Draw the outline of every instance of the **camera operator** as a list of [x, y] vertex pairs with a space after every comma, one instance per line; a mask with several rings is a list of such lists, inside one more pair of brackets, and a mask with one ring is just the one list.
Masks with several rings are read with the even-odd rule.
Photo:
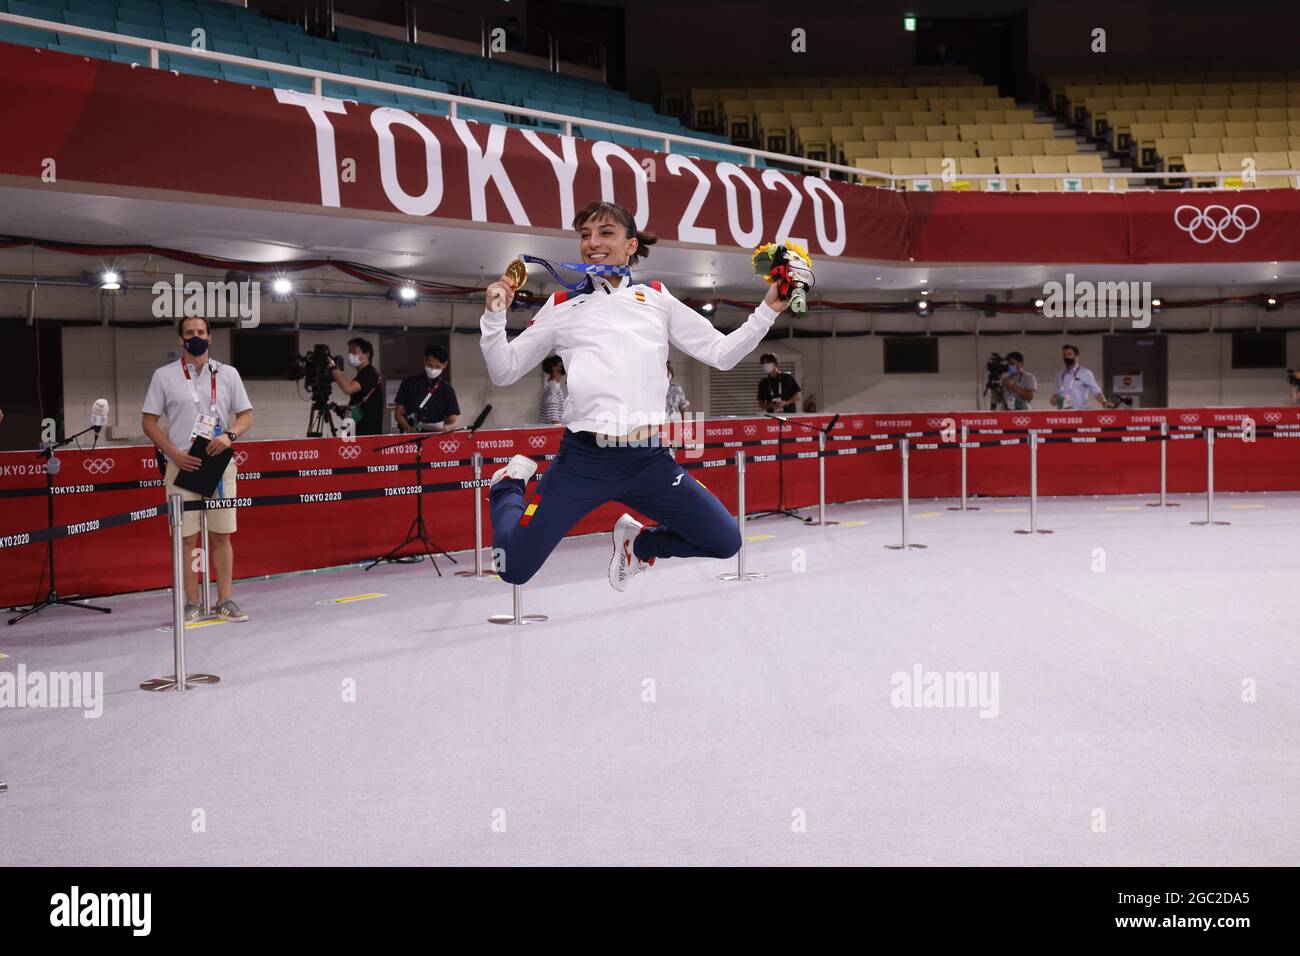
[[1025, 370], [1023, 354], [1013, 350], [1006, 355], [1006, 371], [1001, 377], [1000, 383], [1005, 407], [1009, 410], [1027, 410], [1035, 395], [1037, 387], [1036, 377]]
[[1059, 409], [1086, 409], [1088, 405], [1088, 396], [1093, 396], [1104, 408], [1113, 408], [1114, 404], [1105, 398], [1092, 372], [1078, 363], [1078, 350], [1075, 346], [1068, 344], [1062, 347], [1064, 368], [1057, 373], [1053, 402]]
[[761, 412], [780, 412], [792, 413], [797, 411], [797, 404], [801, 397], [801, 389], [793, 375], [787, 372], [782, 372], [776, 355], [770, 352], [764, 354], [759, 358], [765, 375], [759, 380], [757, 396], [758, 406]]
[[453, 429], [460, 413], [457, 395], [445, 375], [449, 359], [448, 349], [440, 345], [432, 344], [425, 348], [425, 365], [423, 373], [404, 379], [399, 388], [395, 403], [395, 416], [400, 432], [407, 433], [420, 431], [433, 432]]
[[373, 367], [373, 347], [369, 341], [363, 338], [353, 338], [348, 341], [348, 361], [357, 371], [353, 379], [347, 380], [331, 358], [327, 364], [336, 385], [351, 397], [347, 406], [336, 406], [337, 413], [343, 417], [350, 417], [356, 422], [355, 435], [377, 435], [383, 433], [383, 414], [385, 403], [380, 377]]

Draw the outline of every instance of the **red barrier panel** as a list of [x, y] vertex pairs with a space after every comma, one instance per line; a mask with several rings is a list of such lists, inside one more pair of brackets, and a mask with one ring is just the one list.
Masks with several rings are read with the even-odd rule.
[[[236, 576], [245, 577], [351, 563], [381, 555], [402, 540], [415, 513], [415, 495], [400, 494], [369, 499], [242, 508], [236, 538]], [[377, 451], [396, 436], [356, 439], [311, 439], [239, 443], [239, 496], [314, 495], [332, 491], [413, 485], [414, 472], [396, 466], [415, 463], [414, 445]], [[1238, 427], [1248, 417], [1258, 426], [1300, 426], [1297, 407], [1069, 412], [951, 412], [841, 416], [828, 449], [858, 448], [873, 443], [857, 436], [936, 431], [965, 424], [974, 430], [1040, 428], [1087, 438], [1117, 435], [1088, 429], [1144, 425]], [[164, 587], [171, 581], [166, 518], [161, 517], [55, 541], [57, 583], [60, 594], [98, 595]], [[63, 467], [56, 479], [55, 524], [68, 524], [157, 505], [163, 498], [151, 448], [135, 446], [58, 452]], [[1159, 479], [1159, 443], [1044, 444], [1039, 453], [1039, 488], [1042, 495], [1156, 493]], [[435, 437], [425, 444], [425, 485], [471, 480], [472, 468], [460, 462], [477, 450], [487, 458], [555, 454], [562, 431], [538, 427]], [[1217, 491], [1300, 490], [1300, 438], [1261, 438], [1252, 443], [1223, 439], [1215, 446]], [[0, 537], [46, 527], [45, 495], [15, 496], [16, 489], [44, 489], [42, 459], [34, 452], [0, 453]], [[899, 497], [901, 490], [897, 450], [830, 457], [826, 460], [827, 501]], [[1028, 494], [1028, 447], [1019, 445], [969, 450], [969, 492], [987, 496]], [[937, 448], [916, 448], [910, 463], [912, 497], [955, 497], [959, 492], [959, 450], [936, 436], [917, 436], [912, 446], [939, 443]], [[426, 493], [423, 504], [431, 538], [448, 552], [473, 547], [473, 489]], [[0, 605], [18, 605], [45, 593], [45, 543], [0, 548]], [[1171, 493], [1199, 492], [1205, 489], [1205, 445], [1200, 439], [1168, 442], [1168, 488]], [[777, 506], [777, 463], [752, 460], [776, 452], [776, 445], [747, 446], [747, 504], [751, 513]], [[778, 425], [771, 419], [725, 419], [706, 422], [704, 441], [709, 445], [776, 440]], [[785, 505], [806, 508], [817, 501], [817, 461], [811, 457], [785, 461]], [[691, 470], [734, 513], [736, 502], [735, 468], [730, 464]], [[609, 530], [623, 507], [610, 503], [576, 525], [574, 535]], [[805, 429], [787, 426], [785, 454], [816, 451]], [[707, 447], [693, 459], [679, 451], [681, 461], [734, 461], [735, 447]], [[361, 474], [312, 474], [323, 469], [365, 467]], [[799, 420], [825, 426], [830, 415], [799, 416]], [[490, 544], [490, 525], [484, 508], [485, 544]], [[485, 460], [485, 478], [500, 466]], [[116, 483], [130, 486], [113, 490], [99, 488]]]

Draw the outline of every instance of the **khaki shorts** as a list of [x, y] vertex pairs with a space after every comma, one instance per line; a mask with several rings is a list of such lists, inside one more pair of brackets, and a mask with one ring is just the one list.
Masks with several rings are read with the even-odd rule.
[[[207, 512], [208, 531], [223, 534], [233, 534], [236, 530], [236, 508], [211, 510]], [[181, 488], [176, 487], [172, 484], [180, 471], [175, 464], [168, 461], [164, 480], [166, 496], [178, 493], [185, 502], [202, 500], [202, 496], [197, 493]], [[215, 497], [231, 498], [236, 496], [236, 466], [232, 458], [223, 475], [222, 482]], [[182, 535], [187, 538], [200, 532], [199, 511], [186, 511], [183, 516]]]

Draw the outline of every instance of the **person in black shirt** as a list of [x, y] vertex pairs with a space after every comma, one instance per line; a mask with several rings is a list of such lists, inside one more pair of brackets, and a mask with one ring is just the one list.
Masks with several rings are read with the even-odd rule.
[[396, 398], [396, 419], [401, 432], [450, 430], [455, 426], [460, 410], [456, 394], [446, 377], [449, 354], [446, 348], [437, 344], [432, 344], [425, 349], [425, 367], [423, 373], [403, 379]]
[[380, 377], [373, 366], [373, 347], [369, 341], [363, 338], [355, 338], [348, 341], [348, 361], [357, 371], [354, 379], [348, 380], [331, 360], [328, 364], [335, 382], [350, 398], [347, 406], [335, 406], [338, 414], [345, 417], [353, 417], [356, 421], [355, 435], [376, 435], [384, 433], [383, 422], [385, 398]]
[[764, 353], [760, 358], [765, 375], [759, 380], [757, 400], [761, 412], [774, 412], [779, 411], [791, 413], [797, 411], [797, 403], [801, 397], [801, 388], [792, 374], [780, 371], [778, 358], [772, 353]]

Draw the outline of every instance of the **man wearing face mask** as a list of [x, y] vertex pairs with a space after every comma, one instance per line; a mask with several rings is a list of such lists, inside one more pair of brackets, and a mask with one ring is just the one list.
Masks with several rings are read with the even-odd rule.
[[456, 394], [447, 378], [448, 350], [439, 344], [432, 344], [425, 348], [425, 365], [422, 373], [404, 379], [399, 388], [395, 404], [396, 418], [400, 431], [404, 433], [421, 431], [434, 432], [452, 429], [456, 424], [460, 411]]
[[1078, 362], [1078, 349], [1072, 345], [1068, 344], [1062, 347], [1064, 368], [1057, 373], [1055, 393], [1051, 399], [1058, 409], [1086, 409], [1088, 405], [1088, 397], [1093, 395], [1102, 407], [1109, 408], [1115, 407], [1105, 397], [1097, 383], [1093, 373]]
[[761, 412], [779, 412], [792, 413], [797, 411], [797, 404], [801, 397], [801, 388], [792, 374], [780, 370], [779, 361], [774, 353], [765, 353], [759, 358], [765, 375], [758, 384], [758, 405]]
[[558, 355], [553, 355], [543, 361], [542, 368], [546, 378], [543, 383], [539, 407], [539, 420], [543, 425], [561, 425], [564, 406], [566, 399], [563, 387], [565, 372], [563, 362]]
[[1001, 378], [1004, 405], [1009, 410], [1027, 410], [1034, 397], [1037, 387], [1036, 377], [1025, 370], [1023, 355], [1017, 351], [1007, 353], [1006, 360], [1007, 370]]
[[385, 401], [380, 378], [373, 366], [373, 347], [369, 341], [363, 338], [353, 338], [348, 341], [348, 363], [357, 370], [354, 379], [348, 380], [330, 359], [329, 366], [333, 379], [340, 389], [351, 397], [347, 406], [339, 406], [335, 409], [340, 415], [350, 417], [356, 422], [354, 435], [377, 435], [383, 433], [383, 413]]
[[[251, 404], [237, 369], [209, 358], [210, 331], [206, 317], [186, 317], [177, 324], [184, 355], [178, 362], [170, 362], [154, 372], [143, 406], [142, 427], [145, 434], [168, 459], [164, 482], [166, 495], [179, 494], [186, 501], [201, 500], [200, 494], [173, 485], [180, 471], [197, 471], [202, 461], [189, 453], [196, 436], [207, 437], [206, 455], [220, 455], [247, 432], [252, 424]], [[230, 537], [236, 530], [236, 509], [224, 508], [208, 512], [211, 560], [218, 582], [218, 603], [214, 609], [217, 618], [234, 622], [248, 620], [232, 599], [233, 553]], [[187, 560], [184, 578], [186, 622], [197, 621], [200, 610], [197, 573]], [[185, 511], [182, 526], [186, 556], [198, 548], [199, 516], [197, 511]], [[231, 458], [214, 497], [236, 498], [236, 465]], [[165, 417], [165, 431], [158, 419]]]

